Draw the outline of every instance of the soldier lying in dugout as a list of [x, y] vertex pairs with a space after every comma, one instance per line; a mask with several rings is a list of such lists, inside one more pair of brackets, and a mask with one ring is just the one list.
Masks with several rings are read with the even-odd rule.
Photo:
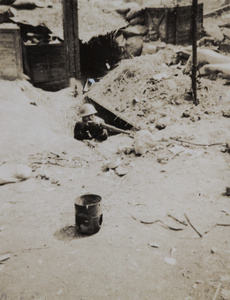
[[131, 134], [129, 133], [131, 132], [106, 124], [104, 120], [100, 118], [95, 115], [97, 112], [93, 105], [87, 103], [82, 106], [80, 110], [80, 114], [82, 118], [82, 121], [75, 124], [74, 133], [74, 138], [79, 140], [83, 140], [85, 139], [89, 140], [94, 139], [101, 141], [107, 140], [108, 136], [108, 130], [119, 133]]
[[96, 139], [102, 141], [106, 140], [108, 137], [108, 131], [100, 125], [103, 123], [105, 123], [103, 119], [100, 118], [95, 115], [97, 112], [93, 105], [86, 103], [81, 107], [80, 112], [80, 116], [82, 117], [82, 121], [76, 123], [74, 129], [74, 138], [78, 140], [82, 140], [87, 139], [87, 140]]

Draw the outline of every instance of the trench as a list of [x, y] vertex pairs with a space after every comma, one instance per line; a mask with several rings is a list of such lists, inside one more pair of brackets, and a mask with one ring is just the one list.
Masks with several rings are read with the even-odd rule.
[[[100, 104], [94, 99], [87, 97], [85, 99], [87, 103], [90, 103], [96, 108], [97, 112], [97, 116], [98, 116], [104, 119], [104, 121], [108, 124], [124, 130], [129, 130], [135, 128], [133, 124], [131, 124], [121, 116], [119, 116], [111, 111]], [[110, 135], [114, 135], [118, 133], [116, 133], [111, 131], [109, 133]]]
[[114, 68], [120, 60], [122, 53], [118, 46], [114, 40], [113, 35], [115, 33], [109, 33], [103, 36], [102, 35], [94, 37], [87, 43], [83, 43], [80, 40], [80, 54], [81, 74], [82, 78], [92, 78], [96, 79], [105, 76], [109, 70]]
[[[112, 69], [116, 67], [122, 57], [122, 51], [114, 40], [114, 33], [109, 33], [104, 36], [100, 36], [92, 38], [88, 43], [82, 43], [80, 40], [80, 50], [81, 72], [81, 76], [83, 81], [88, 78], [92, 78], [96, 83]], [[105, 120], [106, 123], [124, 130], [129, 130], [134, 127], [134, 126], [124, 119], [98, 103], [97, 100], [90, 98], [86, 96], [85, 100], [89, 103], [93, 104], [97, 111], [97, 115]], [[110, 131], [109, 134], [112, 135], [118, 134]]]

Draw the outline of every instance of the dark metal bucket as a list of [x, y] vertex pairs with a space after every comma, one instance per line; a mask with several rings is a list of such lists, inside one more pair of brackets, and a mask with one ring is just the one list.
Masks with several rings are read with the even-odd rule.
[[87, 234], [92, 234], [97, 233], [100, 229], [102, 224], [103, 218], [102, 210], [101, 207], [101, 203], [100, 203], [102, 199], [99, 195], [91, 194], [85, 194], [75, 199], [75, 220], [76, 228], [80, 233]]

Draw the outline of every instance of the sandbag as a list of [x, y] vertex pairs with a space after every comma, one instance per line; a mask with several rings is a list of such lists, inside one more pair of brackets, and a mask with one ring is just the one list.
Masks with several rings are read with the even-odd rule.
[[131, 10], [135, 8], [136, 9], [140, 8], [139, 7], [139, 4], [135, 2], [126, 2], [128, 3], [124, 3], [117, 5], [117, 7], [120, 6], [120, 7], [116, 9], [116, 12], [120, 14], [125, 15]]
[[138, 25], [143, 25], [145, 20], [144, 16], [140, 16], [138, 17], [137, 17], [131, 20], [129, 23], [130, 26], [134, 26], [140, 24]]
[[123, 48], [124, 48], [126, 43], [126, 39], [124, 38], [123, 34], [118, 35], [115, 39], [115, 43], [116, 42], [118, 47]]
[[200, 70], [200, 75], [207, 76], [211, 79], [214, 80], [218, 77], [220, 77], [226, 79], [230, 79], [230, 63], [226, 64], [208, 64], [203, 66]]
[[134, 36], [136, 37], [131, 37], [126, 40], [126, 43], [124, 51], [125, 52], [125, 56], [127, 57], [140, 56], [142, 52], [143, 45], [143, 41], [142, 37], [138, 36]]
[[224, 39], [224, 36], [219, 26], [213, 23], [209, 23], [206, 25], [204, 25], [204, 29], [206, 33], [206, 35], [208, 35], [215, 38], [216, 40], [221, 41]]
[[156, 141], [153, 135], [147, 130], [141, 130], [137, 132], [136, 132], [134, 136], [134, 145], [135, 153], [140, 155], [145, 154], [148, 150], [156, 145]]
[[[199, 69], [205, 65], [208, 64], [225, 64], [230, 63], [230, 57], [222, 54], [220, 54], [212, 50], [206, 49], [198, 49], [197, 54], [197, 68]], [[192, 56], [191, 54], [184, 69], [184, 74], [189, 74], [192, 70]]]
[[14, 7], [20, 9], [33, 9], [37, 7], [44, 7], [44, 4], [42, 2], [34, 0], [17, 0], [11, 5]]
[[157, 51], [157, 46], [150, 43], [144, 43], [143, 46], [142, 51], [142, 55], [151, 54], [155, 54]]
[[131, 21], [130, 20], [135, 18], [139, 16], [144, 13], [144, 9], [142, 8], [134, 8], [132, 9], [127, 13], [126, 18], [127, 21]]
[[122, 30], [122, 32], [125, 37], [129, 37], [133, 36], [142, 35], [142, 36], [146, 34], [147, 32], [147, 27], [140, 25], [136, 25], [134, 26], [130, 26]]
[[120, 8], [116, 9], [116, 12], [120, 14], [127, 14], [130, 10], [130, 8], [128, 7], [123, 7], [125, 8]]
[[200, 47], [204, 45], [206, 46], [211, 45], [215, 45], [215, 39], [214, 37], [204, 36], [198, 41], [198, 46]]

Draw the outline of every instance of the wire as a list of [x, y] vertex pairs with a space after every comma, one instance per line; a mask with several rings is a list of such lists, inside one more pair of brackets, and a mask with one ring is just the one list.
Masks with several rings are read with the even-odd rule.
[[211, 147], [209, 146], [221, 145], [225, 146], [228, 144], [224, 143], [217, 143], [207, 144], [203, 144], [195, 143], [183, 140], [172, 138], [174, 140], [184, 143], [186, 143], [198, 146]]

